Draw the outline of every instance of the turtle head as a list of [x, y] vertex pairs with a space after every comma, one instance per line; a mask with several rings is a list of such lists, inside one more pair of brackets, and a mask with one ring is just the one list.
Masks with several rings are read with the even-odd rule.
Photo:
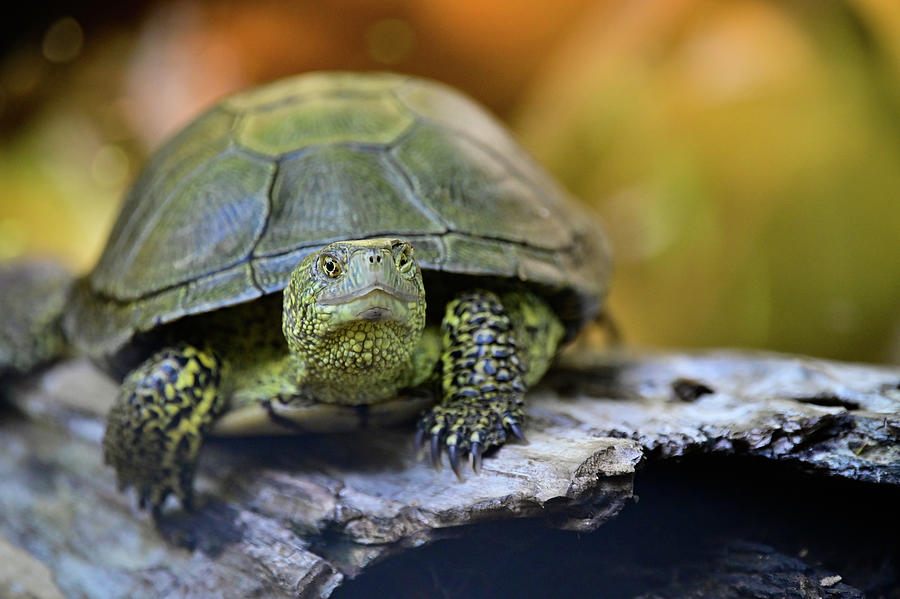
[[293, 271], [284, 295], [283, 331], [291, 351], [300, 358], [308, 370], [335, 373], [349, 373], [395, 367], [401, 362], [408, 368], [409, 355], [420, 340], [425, 322], [425, 293], [421, 272], [409, 243], [395, 239], [370, 239], [333, 243], [304, 259]]

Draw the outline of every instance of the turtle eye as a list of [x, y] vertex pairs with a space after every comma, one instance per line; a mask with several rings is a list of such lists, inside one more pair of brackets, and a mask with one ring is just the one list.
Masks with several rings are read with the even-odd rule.
[[332, 254], [325, 253], [319, 257], [318, 262], [320, 272], [324, 272], [328, 278], [338, 278], [342, 273], [342, 269], [339, 260]]
[[398, 269], [402, 274], [407, 275], [411, 274], [414, 270], [413, 250], [411, 245], [407, 243], [403, 243], [394, 248], [394, 259]]

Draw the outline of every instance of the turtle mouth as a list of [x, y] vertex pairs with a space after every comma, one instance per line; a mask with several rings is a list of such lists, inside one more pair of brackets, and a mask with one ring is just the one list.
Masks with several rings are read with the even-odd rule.
[[413, 302], [418, 298], [415, 293], [397, 288], [381, 281], [376, 281], [365, 286], [347, 293], [319, 298], [319, 303], [323, 305], [344, 305], [349, 304], [358, 300], [371, 300], [377, 297], [380, 297], [389, 302], [391, 301], [405, 303]]
[[393, 318], [393, 313], [390, 308], [379, 306], [374, 306], [359, 312], [356, 316], [359, 320], [374, 321], [388, 320]]
[[336, 298], [330, 298], [319, 303], [326, 305], [332, 305], [338, 308], [348, 319], [374, 322], [401, 319], [408, 309], [408, 303], [396, 294], [388, 292], [379, 285], [371, 285], [362, 290]]

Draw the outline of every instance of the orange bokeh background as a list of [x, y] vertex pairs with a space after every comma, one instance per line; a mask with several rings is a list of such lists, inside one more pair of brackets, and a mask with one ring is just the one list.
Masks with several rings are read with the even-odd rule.
[[900, 362], [900, 85], [900, 5], [890, 0], [832, 2], [737, 0], [728, 3], [694, 0], [427, 1], [351, 0], [307, 3], [172, 0], [142, 3], [129, 19], [105, 18], [79, 10], [40, 19], [0, 57], [0, 260], [50, 254], [83, 271], [96, 259], [125, 189], [150, 151], [202, 109], [226, 93], [287, 74], [320, 69], [389, 69], [436, 78], [461, 88], [506, 120], [531, 152], [605, 220], [616, 248], [617, 267], [610, 304], [629, 343], [642, 346], [745, 346], [859, 360]]

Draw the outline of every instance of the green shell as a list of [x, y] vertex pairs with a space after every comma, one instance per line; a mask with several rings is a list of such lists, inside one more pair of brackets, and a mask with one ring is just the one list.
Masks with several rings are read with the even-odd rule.
[[191, 123], [156, 154], [130, 191], [96, 268], [82, 281], [63, 322], [69, 338], [84, 351], [99, 357], [120, 351], [134, 335], [178, 319], [251, 300], [285, 288], [292, 268], [308, 253], [334, 240], [397, 235], [412, 242], [423, 270], [520, 279], [547, 291], [565, 310], [564, 318], [573, 329], [597, 313], [607, 289], [610, 265], [605, 236], [575, 202], [533, 162], [497, 121], [467, 97], [439, 83], [393, 74], [314, 73], [286, 79], [226, 99]]

